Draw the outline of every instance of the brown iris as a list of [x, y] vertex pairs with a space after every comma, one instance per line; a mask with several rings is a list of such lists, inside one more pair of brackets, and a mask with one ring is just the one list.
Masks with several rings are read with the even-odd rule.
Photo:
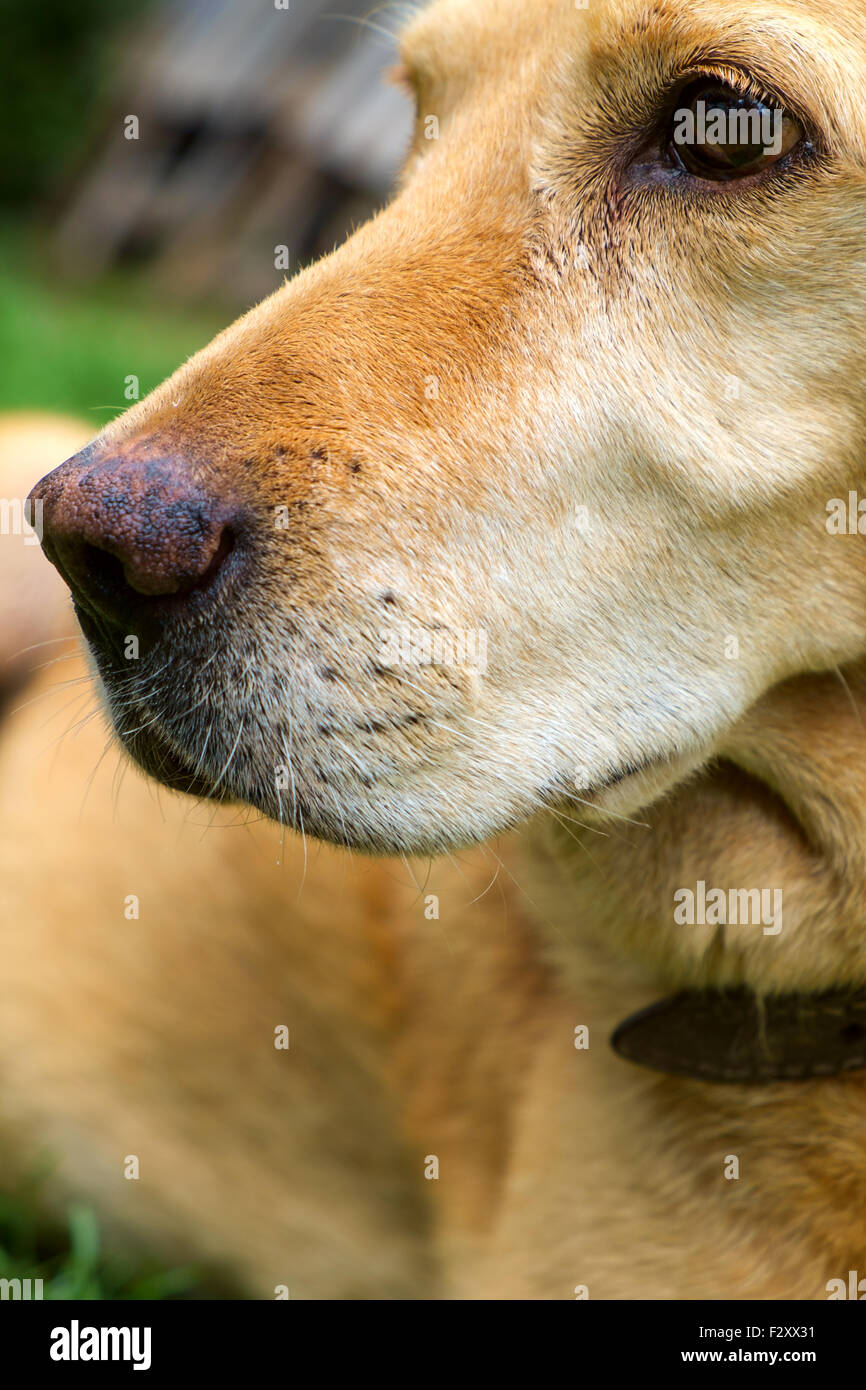
[[689, 172], [700, 178], [726, 181], [754, 174], [778, 162], [803, 140], [804, 132], [798, 121], [782, 108], [739, 92], [734, 87], [718, 82], [691, 85], [681, 96], [673, 117], [669, 147], [675, 160]]

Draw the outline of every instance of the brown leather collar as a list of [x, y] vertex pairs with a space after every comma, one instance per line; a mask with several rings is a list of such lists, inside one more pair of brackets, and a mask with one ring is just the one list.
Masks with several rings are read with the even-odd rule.
[[720, 991], [686, 991], [661, 1001], [627, 1018], [617, 1027], [610, 1041], [615, 1052], [628, 1061], [671, 1075], [689, 1077], [712, 1083], [754, 1084], [814, 1079], [866, 1068], [866, 991], [837, 990], [819, 994], [790, 994], [760, 997], [745, 988]]

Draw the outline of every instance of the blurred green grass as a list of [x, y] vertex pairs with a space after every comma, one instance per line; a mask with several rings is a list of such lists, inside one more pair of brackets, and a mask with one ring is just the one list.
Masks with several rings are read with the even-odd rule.
[[[124, 399], [124, 378], [132, 372], [139, 378], [141, 398], [225, 325], [225, 313], [192, 314], [158, 304], [145, 282], [119, 277], [92, 286], [59, 284], [46, 273], [38, 241], [14, 226], [0, 227], [0, 381], [0, 410], [40, 409], [74, 414], [91, 423], [94, 432], [131, 403]], [[161, 1270], [136, 1258], [124, 1259], [103, 1253], [96, 1215], [86, 1207], [70, 1207], [65, 1228], [43, 1219], [35, 1183], [14, 1193], [0, 1191], [0, 1278], [42, 1279], [44, 1299], [68, 1300], [164, 1299], [217, 1296], [197, 1271], [186, 1269]]]
[[137, 375], [142, 398], [227, 323], [226, 313], [186, 312], [159, 302], [144, 279], [114, 277], [89, 285], [59, 283], [48, 275], [38, 240], [18, 228], [0, 227], [0, 358], [5, 366], [0, 377], [0, 409], [42, 409], [77, 414], [93, 424], [93, 433], [132, 403], [124, 397], [126, 376]]
[[200, 1276], [195, 1270], [181, 1268], [165, 1271], [133, 1259], [103, 1254], [97, 1217], [88, 1207], [70, 1206], [65, 1231], [46, 1225], [39, 1216], [36, 1191], [0, 1195], [0, 1279], [43, 1280], [42, 1296], [45, 1301], [162, 1300], [201, 1296]]

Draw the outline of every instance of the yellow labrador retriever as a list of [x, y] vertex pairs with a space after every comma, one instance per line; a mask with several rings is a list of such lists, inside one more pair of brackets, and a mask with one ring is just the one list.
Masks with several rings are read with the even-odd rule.
[[437, 0], [408, 26], [398, 75], [417, 99], [417, 133], [396, 198], [380, 216], [233, 326], [33, 491], [45, 551], [70, 587], [114, 731], [133, 762], [118, 779], [115, 743], [83, 715], [87, 685], [40, 698], [66, 665], [40, 676], [2, 744], [2, 1118], [7, 1159], [23, 1172], [36, 1151], [57, 1155], [52, 1196], [95, 1199], [117, 1238], [208, 1263], [254, 1296], [536, 1298], [828, 1298], [866, 1272], [866, 725], [866, 503], [864, 491], [866, 312], [866, 7], [854, 0]]

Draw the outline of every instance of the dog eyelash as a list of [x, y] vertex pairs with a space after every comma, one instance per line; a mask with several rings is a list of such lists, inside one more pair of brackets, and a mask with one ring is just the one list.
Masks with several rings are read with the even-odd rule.
[[701, 80], [716, 81], [731, 88], [742, 100], [786, 110], [795, 115], [787, 103], [771, 92], [750, 74], [744, 71], [719, 64], [700, 65], [686, 73], [677, 84], [676, 97], [695, 82]]

